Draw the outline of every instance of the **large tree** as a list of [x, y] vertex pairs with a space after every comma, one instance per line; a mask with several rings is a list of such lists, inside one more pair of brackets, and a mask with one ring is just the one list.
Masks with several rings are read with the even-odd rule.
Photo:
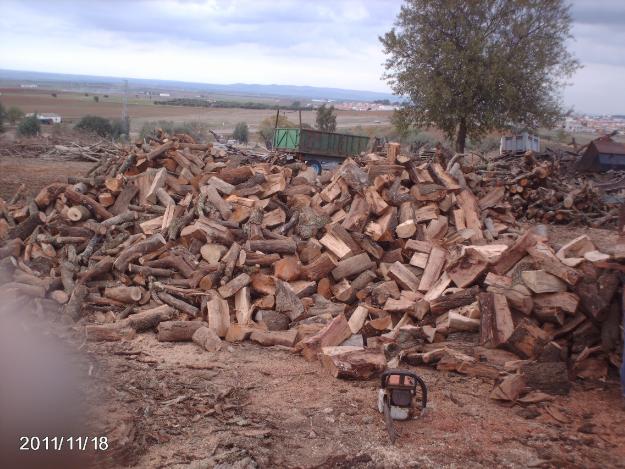
[[570, 37], [571, 17], [565, 0], [406, 0], [400, 11], [393, 29], [380, 38], [387, 56], [385, 76], [395, 93], [409, 97], [411, 102], [402, 110], [402, 115], [417, 127], [436, 125], [455, 141], [457, 152], [463, 152], [467, 137], [479, 139], [491, 130], [516, 125], [534, 128], [540, 125], [551, 126], [564, 114], [558, 92], [579, 65], [566, 48], [566, 42]]
[[333, 105], [327, 108], [325, 103], [317, 109], [316, 118], [316, 128], [322, 131], [333, 132], [336, 130], [336, 118], [335, 109]]

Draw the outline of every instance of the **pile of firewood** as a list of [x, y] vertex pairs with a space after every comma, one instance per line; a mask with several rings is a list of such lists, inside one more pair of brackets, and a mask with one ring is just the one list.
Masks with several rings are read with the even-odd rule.
[[517, 219], [538, 223], [573, 224], [596, 227], [615, 225], [618, 219], [618, 211], [620, 203], [617, 199], [604, 197], [602, 188], [593, 182], [590, 176], [579, 174], [573, 174], [560, 166], [560, 162], [555, 158], [538, 159], [533, 153], [529, 152], [522, 156], [517, 155], [501, 157], [490, 161], [486, 167], [480, 168], [468, 176], [470, 187], [479, 195], [484, 197], [487, 204], [480, 208], [494, 212], [505, 213]]
[[391, 144], [385, 156], [370, 154], [318, 176], [302, 162], [279, 166], [269, 162], [244, 165], [246, 156], [194, 142], [188, 135], [160, 135], [149, 143], [140, 143], [98, 163], [86, 177], [44, 187], [33, 200], [0, 201], [0, 293], [34, 302], [38, 310], [62, 309], [62, 315], [85, 325], [87, 340], [123, 340], [143, 331], [156, 330], [159, 341], [194, 341], [209, 351], [219, 350], [223, 340], [234, 342], [249, 340], [267, 346], [284, 346], [299, 351], [306, 359], [319, 360], [335, 377], [360, 379], [372, 377], [400, 359], [414, 364], [436, 363], [438, 368], [495, 379], [503, 375], [506, 393], [512, 381], [556, 392], [568, 386], [568, 375], [603, 379], [620, 361], [620, 281], [615, 273], [625, 268], [616, 262], [625, 256], [600, 254], [586, 237], [580, 238], [554, 252], [539, 229], [520, 232], [511, 214], [498, 210], [502, 200], [489, 192], [478, 200], [455, 160], [447, 171], [439, 162], [422, 162], [399, 154], [399, 146]]

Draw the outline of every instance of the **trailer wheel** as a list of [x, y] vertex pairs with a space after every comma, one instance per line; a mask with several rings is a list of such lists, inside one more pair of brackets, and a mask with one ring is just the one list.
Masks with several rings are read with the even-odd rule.
[[320, 175], [322, 170], [322, 167], [320, 162], [316, 160], [309, 160], [305, 162], [310, 166], [310, 167], [314, 169], [315, 173], [318, 175]]

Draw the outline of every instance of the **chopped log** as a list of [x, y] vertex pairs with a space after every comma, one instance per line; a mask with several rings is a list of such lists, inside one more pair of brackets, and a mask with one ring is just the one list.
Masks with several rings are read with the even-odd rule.
[[392, 279], [396, 281], [399, 286], [404, 289], [409, 290], [416, 292], [420, 290], [419, 285], [420, 287], [419, 279], [412, 271], [403, 264], [399, 262], [394, 262], [391, 266], [388, 272], [388, 276]]
[[139, 287], [134, 287], [120, 286], [118, 287], [113, 287], [105, 288], [104, 292], [104, 296], [115, 300], [124, 303], [135, 303], [140, 301], [144, 293], [146, 291]]
[[46, 221], [45, 215], [41, 212], [37, 212], [30, 215], [20, 223], [8, 231], [8, 238], [18, 238], [21, 240], [25, 240], [34, 232], [37, 227]]
[[530, 359], [539, 355], [540, 351], [549, 340], [548, 334], [541, 329], [525, 319], [517, 325], [512, 334], [508, 339], [506, 345], [507, 348], [521, 357]]
[[317, 354], [321, 351], [323, 347], [340, 345], [344, 341], [351, 336], [352, 333], [344, 314], [339, 314], [322, 329], [316, 334], [305, 339], [297, 344], [297, 349], [300, 350], [306, 360], [311, 361], [317, 358]]
[[333, 270], [338, 266], [331, 257], [325, 252], [311, 263], [302, 267], [301, 270], [303, 276], [310, 280], [318, 280], [326, 276]]
[[274, 269], [274, 274], [276, 277], [288, 282], [297, 280], [300, 276], [302, 272], [302, 266], [299, 260], [296, 256], [286, 256], [278, 261], [273, 265]]
[[244, 325], [248, 324], [251, 320], [252, 313], [253, 311], [251, 302], [250, 291], [249, 287], [245, 286], [236, 292], [234, 300], [235, 300], [235, 316], [238, 324]]
[[513, 374], [505, 377], [499, 382], [491, 392], [490, 399], [509, 401], [515, 402], [519, 397], [526, 385], [524, 376], [519, 374]]
[[23, 245], [21, 238], [13, 239], [6, 242], [4, 246], [0, 247], [0, 260], [10, 256], [16, 257], [20, 256], [21, 248]]
[[275, 346], [294, 347], [297, 337], [297, 330], [292, 329], [287, 331], [255, 331], [251, 333], [250, 340], [264, 346]]
[[525, 379], [526, 385], [532, 389], [558, 395], [564, 395], [568, 394], [571, 388], [571, 384], [566, 363], [562, 362], [540, 362], [536, 363], [529, 363], [522, 366], [521, 369]]
[[478, 242], [483, 239], [482, 228], [483, 227], [479, 213], [479, 206], [476, 197], [467, 189], [463, 189], [457, 196], [457, 201], [458, 205], [463, 211], [467, 228], [471, 229], [475, 232], [471, 238], [473, 242]]
[[128, 325], [137, 332], [141, 332], [153, 329], [155, 327], [162, 321], [168, 321], [172, 319], [175, 313], [175, 309], [167, 305], [162, 305], [157, 307], [145, 310], [143, 310], [129, 316], [126, 320]]
[[214, 295], [212, 299], [206, 304], [207, 313], [207, 317], [209, 325], [208, 327], [216, 333], [218, 337], [225, 337], [226, 334], [230, 325], [230, 315], [227, 301], [221, 298], [217, 295]]
[[430, 290], [440, 275], [444, 266], [446, 260], [447, 252], [446, 250], [438, 246], [433, 246], [430, 253], [427, 264], [418, 286], [417, 290], [422, 291], [426, 291]]
[[113, 267], [121, 272], [125, 272], [128, 268], [128, 264], [133, 260], [145, 254], [157, 249], [167, 243], [161, 234], [156, 234], [145, 240], [137, 243], [123, 250], [114, 262]]
[[473, 287], [446, 295], [442, 295], [430, 301], [430, 310], [433, 315], [440, 315], [452, 309], [458, 308], [463, 306], [472, 304], [476, 299], [480, 291], [479, 286], [473, 286]]
[[210, 352], [216, 352], [220, 350], [222, 345], [222, 342], [220, 338], [214, 330], [208, 327], [202, 326], [195, 331], [192, 336], [192, 340], [201, 347]]
[[117, 215], [123, 213], [127, 210], [130, 203], [132, 201], [139, 191], [139, 189], [136, 185], [132, 184], [127, 184], [121, 192], [117, 197], [114, 203], [109, 210], [112, 215]]
[[351, 316], [348, 322], [349, 327], [352, 333], [355, 334], [359, 333], [364, 323], [368, 316], [368, 309], [363, 306], [358, 306], [354, 311]]
[[174, 146], [174, 141], [169, 141], [165, 143], [164, 143], [151, 151], [146, 155], [147, 161], [151, 161], [157, 158], [165, 153]]
[[115, 341], [119, 341], [124, 339], [129, 340], [133, 338], [137, 334], [131, 327], [122, 327], [117, 322], [112, 324], [96, 325], [86, 325], [85, 330], [86, 339], [92, 342]]
[[535, 270], [531, 271], [525, 271], [521, 272], [521, 278], [526, 286], [535, 293], [548, 293], [563, 292], [567, 291], [566, 283], [557, 277], [542, 270]]
[[169, 305], [195, 318], [199, 313], [199, 308], [196, 307], [165, 292], [159, 292], [157, 295], [160, 300]]
[[274, 240], [252, 240], [248, 241], [248, 245], [245, 250], [252, 251], [260, 251], [264, 253], [292, 254], [296, 254], [297, 246], [295, 242], [291, 237], [286, 239]]
[[492, 268], [493, 272], [500, 275], [504, 275], [526, 255], [528, 249], [537, 243], [537, 239], [532, 230], [525, 231], [524, 235], [517, 239], [515, 243], [506, 251], [502, 255], [497, 263]]
[[85, 206], [91, 210], [99, 219], [105, 220], [112, 217], [114, 215], [92, 198], [88, 196], [82, 194], [69, 187], [65, 189], [65, 195], [68, 201], [72, 202], [73, 204], [77, 204]]
[[251, 282], [251, 277], [245, 273], [241, 273], [231, 281], [222, 286], [218, 290], [219, 294], [224, 298], [228, 298], [232, 296], [240, 290]]
[[68, 316], [75, 321], [81, 317], [81, 309], [83, 305], [88, 294], [88, 290], [85, 285], [79, 284], [74, 288], [70, 298], [64, 309], [64, 313]]
[[359, 274], [364, 271], [375, 267], [375, 262], [371, 261], [367, 253], [364, 252], [344, 260], [340, 261], [332, 271], [332, 274], [335, 280], [352, 277]]
[[365, 349], [361, 347], [345, 346], [332, 346], [328, 347], [323, 347], [319, 356], [323, 367], [334, 377], [339, 379], [360, 380], [366, 380], [380, 375], [386, 368], [386, 359], [382, 350], [369, 349]]
[[293, 321], [297, 320], [304, 312], [304, 307], [301, 301], [293, 291], [287, 282], [280, 280], [276, 280], [276, 311], [285, 313]]
[[289, 329], [290, 319], [284, 314], [276, 311], [270, 310], [260, 310], [256, 315], [256, 320], [266, 326], [267, 330], [272, 331], [283, 331]]
[[85, 220], [91, 218], [91, 214], [90, 210], [86, 207], [79, 205], [68, 208], [66, 215], [68, 219], [74, 222]]
[[567, 266], [560, 261], [549, 247], [542, 243], [538, 243], [535, 245], [530, 247], [527, 251], [535, 261], [538, 268], [558, 277], [563, 280], [568, 284], [572, 286], [576, 285], [582, 277], [582, 274], [574, 268]]
[[163, 342], [170, 342], [191, 341], [194, 334], [199, 328], [206, 326], [206, 323], [199, 321], [165, 321], [159, 323], [157, 329], [157, 340]]
[[488, 263], [479, 256], [468, 252], [465, 255], [457, 259], [446, 268], [446, 272], [452, 280], [458, 287], [463, 288], [467, 287], [475, 283], [480, 276], [485, 272], [488, 267]]
[[370, 208], [365, 197], [358, 194], [355, 195], [350, 207], [350, 210], [342, 223], [343, 228], [347, 230], [358, 232], [362, 231], [369, 217]]

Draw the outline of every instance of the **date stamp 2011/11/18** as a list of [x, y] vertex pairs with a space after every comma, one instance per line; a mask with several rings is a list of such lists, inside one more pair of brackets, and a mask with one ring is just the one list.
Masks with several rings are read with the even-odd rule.
[[20, 444], [19, 451], [85, 451], [89, 450], [98, 451], [106, 451], [109, 446], [107, 436], [57, 436], [51, 437], [47, 436], [43, 437], [33, 436], [21, 436], [19, 439]]

